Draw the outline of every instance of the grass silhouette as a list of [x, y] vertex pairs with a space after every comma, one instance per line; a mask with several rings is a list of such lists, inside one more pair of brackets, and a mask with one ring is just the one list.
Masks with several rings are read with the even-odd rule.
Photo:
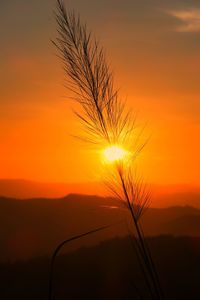
[[73, 99], [80, 104], [80, 112], [74, 112], [83, 126], [83, 134], [78, 137], [83, 140], [104, 148], [110, 146], [117, 145], [129, 150], [130, 155], [128, 160], [119, 159], [115, 161], [112, 166], [114, 170], [114, 176], [108, 181], [107, 185], [116, 196], [126, 203], [126, 207], [130, 212], [132, 219], [135, 238], [134, 239], [135, 248], [137, 252], [149, 291], [151, 299], [163, 299], [163, 294], [159, 278], [148, 246], [145, 239], [140, 223], [140, 218], [148, 206], [149, 200], [149, 194], [141, 180], [135, 180], [132, 170], [134, 161], [144, 146], [134, 142], [136, 138], [135, 133], [135, 120], [131, 111], [126, 108], [125, 102], [120, 99], [118, 90], [114, 88], [113, 75], [106, 61], [104, 50], [96, 39], [88, 30], [86, 25], [82, 23], [79, 16], [65, 8], [63, 1], [57, 0], [57, 9], [56, 16], [58, 37], [53, 43], [57, 47], [63, 64], [67, 82], [67, 88], [73, 92]]

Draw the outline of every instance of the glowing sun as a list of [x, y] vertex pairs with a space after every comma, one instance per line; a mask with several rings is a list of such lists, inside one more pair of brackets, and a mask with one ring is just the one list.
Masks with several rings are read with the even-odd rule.
[[112, 145], [114, 146], [110, 146], [106, 148], [103, 152], [104, 158], [109, 162], [113, 162], [121, 160], [125, 158], [128, 154], [128, 152], [122, 148], [116, 145]]

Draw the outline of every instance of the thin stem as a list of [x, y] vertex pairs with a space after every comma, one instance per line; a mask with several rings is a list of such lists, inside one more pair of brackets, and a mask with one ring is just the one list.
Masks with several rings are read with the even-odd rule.
[[65, 240], [58, 245], [53, 253], [51, 260], [50, 267], [49, 284], [49, 289], [48, 298], [49, 300], [53, 300], [53, 274], [54, 270], [55, 260], [57, 256], [57, 255], [61, 249], [64, 245], [70, 242], [81, 238], [86, 236], [97, 232], [108, 228], [112, 225], [106, 225], [108, 226], [103, 226], [93, 230], [74, 236], [66, 240]]
[[[145, 268], [143, 264], [144, 263], [142, 259], [141, 261], [141, 254], [139, 250], [138, 243], [138, 242], [134, 235], [132, 235], [132, 234], [128, 229], [130, 239], [132, 246], [136, 253], [136, 255], [138, 259], [139, 264], [141, 268], [143, 276], [144, 276], [147, 287], [148, 288], [152, 299], [154, 299], [154, 292], [152, 290], [151, 281], [150, 283], [149, 278]], [[134, 243], [135, 241], [135, 245]]]
[[127, 191], [122, 173], [118, 167], [118, 173], [120, 177], [120, 178], [124, 193], [128, 206], [130, 212], [134, 223], [138, 238], [140, 247], [139, 248], [140, 251], [146, 263], [146, 266], [147, 268], [153, 284], [157, 299], [161, 299], [160, 293], [160, 289], [158, 288], [158, 284], [156, 281], [154, 272], [152, 270], [152, 266], [149, 257], [148, 252], [147, 252], [142, 234], [138, 225], [138, 222], [134, 214], [130, 201], [129, 196]]

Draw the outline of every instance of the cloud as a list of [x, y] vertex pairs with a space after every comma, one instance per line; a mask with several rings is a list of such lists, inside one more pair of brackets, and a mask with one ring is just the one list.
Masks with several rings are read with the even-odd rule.
[[186, 10], [181, 10], [171, 11], [167, 11], [169, 12], [167, 13], [176, 18], [182, 22], [182, 24], [176, 27], [176, 31], [181, 32], [200, 32], [200, 9], [188, 9]]

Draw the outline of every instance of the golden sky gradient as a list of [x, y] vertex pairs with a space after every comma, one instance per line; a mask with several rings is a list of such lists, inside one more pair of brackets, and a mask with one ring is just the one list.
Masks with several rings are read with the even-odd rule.
[[[79, 12], [90, 28], [100, 40], [106, 51], [108, 60], [114, 71], [116, 86], [120, 88], [120, 94], [127, 100], [127, 104], [137, 115], [137, 123], [142, 126], [147, 123], [144, 138], [151, 136], [138, 161], [138, 168], [148, 182], [159, 184], [188, 184], [198, 186], [200, 175], [200, 13], [200, 1], [171, 0], [167, 1], [146, 0], [142, 1], [130, 0], [112, 0], [94, 1], [70, 0], [69, 6]], [[3, 30], [1, 37], [1, 54], [0, 59], [1, 67], [0, 80], [1, 84], [0, 113], [0, 178], [21, 178], [39, 181], [70, 182], [99, 181], [100, 157], [90, 146], [74, 139], [71, 135], [79, 133], [81, 129], [71, 109], [75, 105], [69, 98], [69, 92], [63, 87], [64, 79], [61, 63], [56, 56], [56, 50], [49, 40], [56, 38], [56, 26], [53, 14], [54, 0], [33, 1], [17, 0], [13, 1], [1, 1], [0, 6], [0, 17]]]

